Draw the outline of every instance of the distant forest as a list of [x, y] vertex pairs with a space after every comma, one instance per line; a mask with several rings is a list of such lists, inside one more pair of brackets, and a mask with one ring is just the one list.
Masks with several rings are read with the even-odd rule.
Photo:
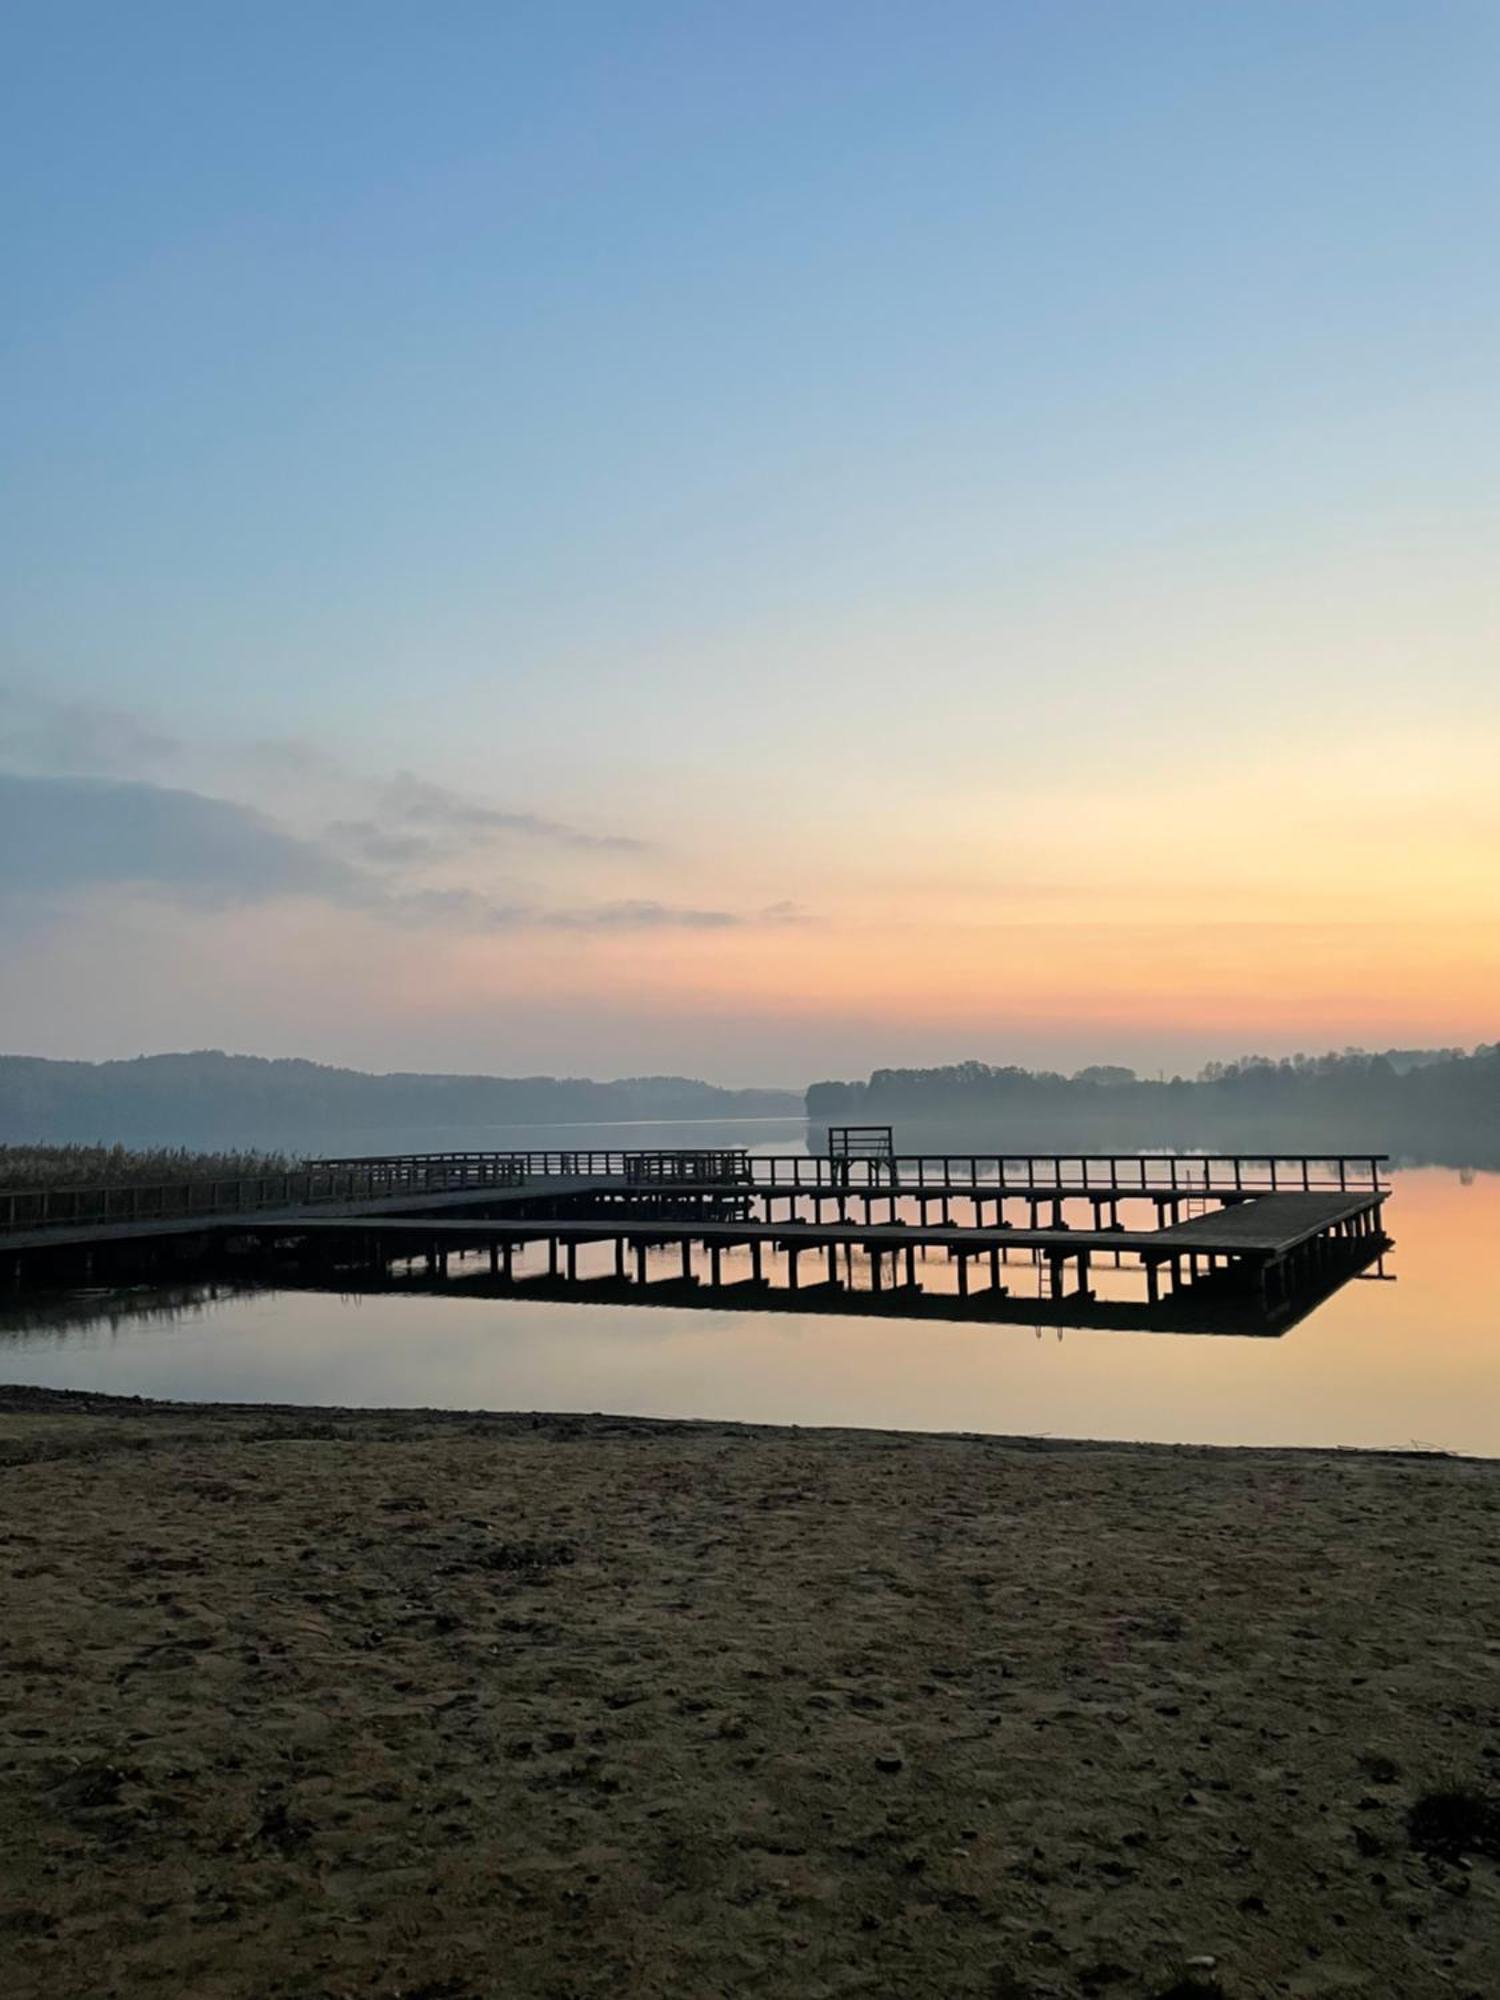
[[[793, 1091], [726, 1089], [678, 1077], [647, 1077], [601, 1082], [579, 1079], [402, 1073], [379, 1075], [292, 1059], [273, 1060], [207, 1051], [92, 1064], [0, 1055], [0, 1141], [305, 1150], [363, 1150], [369, 1134], [378, 1150], [400, 1144], [393, 1134], [559, 1123], [601, 1123], [801, 1115], [802, 1099]], [[466, 1143], [457, 1135], [444, 1144]]]
[[1131, 1151], [1148, 1148], [1254, 1151], [1386, 1152], [1395, 1157], [1463, 1166], [1500, 1168], [1500, 1045], [1483, 1045], [1469, 1054], [1457, 1049], [1365, 1051], [1208, 1064], [1195, 1078], [1143, 1079], [1127, 1068], [1099, 1064], [1070, 1076], [968, 1062], [942, 1068], [875, 1070], [866, 1082], [819, 1082], [806, 1095], [807, 1116], [816, 1125], [865, 1122], [894, 1125], [898, 1150]]
[[[1373, 1152], [1462, 1166], [1500, 1168], [1500, 1043], [1475, 1049], [1362, 1051], [1209, 1064], [1194, 1078], [1147, 1079], [1114, 1065], [1094, 1065], [1070, 1076], [969, 1062], [936, 1069], [876, 1069], [865, 1082], [815, 1082], [804, 1096], [815, 1150], [828, 1123], [890, 1123], [903, 1150], [1134, 1150], [1153, 1148]], [[793, 1091], [727, 1089], [686, 1078], [585, 1079], [413, 1073], [373, 1074], [292, 1059], [273, 1060], [208, 1051], [94, 1064], [0, 1055], [0, 1145], [63, 1144], [355, 1152], [421, 1145], [485, 1145], [495, 1128], [799, 1116], [805, 1102]]]

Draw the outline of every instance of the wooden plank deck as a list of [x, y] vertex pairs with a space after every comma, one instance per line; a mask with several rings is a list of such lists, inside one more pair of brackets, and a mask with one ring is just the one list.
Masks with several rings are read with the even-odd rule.
[[1160, 1247], [1190, 1251], [1249, 1252], [1282, 1255], [1341, 1221], [1368, 1210], [1380, 1198], [1368, 1188], [1356, 1194], [1280, 1194], [1259, 1196], [1209, 1215], [1192, 1218], [1152, 1233]]
[[287, 1226], [309, 1234], [362, 1232], [440, 1246], [444, 1242], [628, 1241], [653, 1243], [691, 1241], [815, 1248], [840, 1247], [897, 1250], [909, 1247], [947, 1248], [975, 1253], [998, 1249], [1040, 1249], [1066, 1253], [1127, 1251], [1168, 1256], [1188, 1253], [1278, 1257], [1340, 1221], [1369, 1210], [1376, 1198], [1367, 1190], [1355, 1195], [1270, 1195], [1169, 1228], [1147, 1230], [854, 1223], [719, 1221], [693, 1217], [642, 1217], [625, 1210], [584, 1218], [455, 1218], [424, 1213], [401, 1216], [324, 1216], [236, 1218], [242, 1231]]
[[438, 1216], [454, 1210], [628, 1188], [624, 1178], [593, 1176], [558, 1176], [514, 1186], [495, 1186], [429, 1193], [408, 1189], [389, 1196], [363, 1198], [339, 1203], [333, 1214], [327, 1206], [237, 1210], [127, 1222], [66, 1224], [0, 1232], [0, 1254], [47, 1248], [75, 1248], [212, 1232], [240, 1233], [246, 1229], [299, 1228], [311, 1222], [344, 1224], [393, 1216]]

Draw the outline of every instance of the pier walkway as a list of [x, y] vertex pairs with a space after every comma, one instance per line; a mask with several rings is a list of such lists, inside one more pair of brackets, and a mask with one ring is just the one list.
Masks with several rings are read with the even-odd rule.
[[[955, 1269], [958, 1297], [1006, 1297], [1005, 1267], [1019, 1260], [1036, 1266], [1043, 1297], [1087, 1301], [1100, 1264], [1141, 1273], [1147, 1306], [1193, 1289], [1240, 1294], [1268, 1314], [1289, 1313], [1301, 1295], [1374, 1262], [1384, 1251], [1382, 1156], [919, 1156], [876, 1159], [755, 1157], [731, 1150], [666, 1153], [439, 1154], [309, 1162], [301, 1175], [218, 1185], [220, 1207], [187, 1188], [129, 1191], [136, 1214], [120, 1216], [117, 1190], [48, 1198], [0, 1195], [0, 1271], [17, 1284], [120, 1281], [182, 1267], [347, 1274], [352, 1283], [384, 1281], [398, 1266], [440, 1276], [451, 1258], [484, 1255], [497, 1282], [601, 1282], [648, 1284], [651, 1254], [676, 1249], [675, 1282], [729, 1293], [776, 1279], [788, 1292], [806, 1293], [803, 1258], [823, 1261], [819, 1289], [832, 1296], [860, 1276], [870, 1292], [918, 1295], [917, 1257], [938, 1252]], [[613, 1245], [611, 1270], [580, 1274], [580, 1248]], [[725, 1253], [745, 1253], [750, 1274], [725, 1282]], [[546, 1249], [545, 1273], [516, 1271], [536, 1245]]]
[[839, 1253], [859, 1253], [867, 1262], [873, 1291], [889, 1285], [915, 1286], [917, 1253], [942, 1250], [956, 1263], [960, 1296], [971, 1291], [971, 1261], [1002, 1291], [1001, 1268], [1019, 1253], [1034, 1253], [1050, 1272], [1052, 1297], [1067, 1297], [1070, 1271], [1078, 1294], [1087, 1294], [1093, 1260], [1133, 1258], [1145, 1272], [1148, 1299], [1155, 1299], [1167, 1275], [1176, 1289], [1244, 1263], [1246, 1277], [1269, 1305], [1292, 1295], [1303, 1255], [1320, 1269], [1363, 1248], [1366, 1258], [1385, 1243], [1370, 1194], [1263, 1195], [1230, 1209], [1155, 1230], [845, 1222], [647, 1217], [605, 1212], [581, 1218], [457, 1217], [308, 1218], [302, 1226], [309, 1239], [342, 1237], [359, 1247], [362, 1261], [382, 1266], [401, 1255], [421, 1257], [432, 1271], [442, 1269], [449, 1254], [488, 1249], [493, 1270], [511, 1274], [515, 1251], [540, 1243], [549, 1249], [548, 1275], [557, 1276], [564, 1256], [570, 1277], [577, 1277], [576, 1252], [581, 1245], [608, 1243], [615, 1249], [615, 1277], [624, 1279], [631, 1254], [644, 1285], [649, 1250], [674, 1245], [681, 1249], [681, 1280], [694, 1280], [693, 1248], [707, 1252], [709, 1283], [722, 1289], [722, 1254], [729, 1250], [749, 1250], [752, 1283], [762, 1282], [765, 1251], [784, 1258], [787, 1289], [799, 1290], [802, 1254], [824, 1254], [830, 1285], [839, 1284]]

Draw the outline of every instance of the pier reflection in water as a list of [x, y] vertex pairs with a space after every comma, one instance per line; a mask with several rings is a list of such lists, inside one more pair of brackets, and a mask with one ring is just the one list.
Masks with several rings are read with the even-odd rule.
[[[880, 1275], [897, 1253], [870, 1250], [857, 1242], [818, 1248], [814, 1282], [796, 1274], [809, 1255], [793, 1246], [733, 1244], [716, 1252], [685, 1226], [682, 1238], [636, 1244], [625, 1276], [618, 1241], [542, 1239], [508, 1248], [508, 1272], [500, 1268], [493, 1247], [424, 1252], [383, 1265], [358, 1282], [365, 1294], [502, 1301], [811, 1316], [829, 1316], [1187, 1334], [1280, 1335], [1358, 1275], [1387, 1276], [1384, 1236], [1341, 1244], [1340, 1259], [1309, 1279], [1293, 1300], [1271, 1303], [1213, 1271], [1153, 1299], [1143, 1296], [1142, 1272], [1127, 1251], [1096, 1251], [1088, 1266], [1088, 1288], [1059, 1289], [1056, 1264], [1042, 1247], [1002, 1247], [985, 1254], [986, 1281], [980, 1285], [968, 1272], [969, 1255], [936, 1242], [905, 1247], [894, 1275]], [[313, 1277], [292, 1279], [297, 1289], [346, 1291], [348, 1282]]]

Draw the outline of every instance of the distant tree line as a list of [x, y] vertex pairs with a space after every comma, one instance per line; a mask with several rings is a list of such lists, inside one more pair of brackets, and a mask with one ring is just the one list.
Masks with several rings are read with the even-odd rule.
[[643, 1077], [604, 1082], [570, 1078], [404, 1073], [377, 1075], [293, 1059], [267, 1059], [206, 1051], [92, 1064], [0, 1055], [0, 1141], [303, 1151], [363, 1150], [370, 1133], [383, 1150], [399, 1132], [545, 1124], [800, 1115], [802, 1099], [792, 1091], [726, 1089], [680, 1077]]
[[1488, 1044], [1467, 1053], [1457, 1049], [1360, 1051], [1209, 1063], [1195, 1077], [1143, 1078], [1121, 1066], [1096, 1064], [1071, 1075], [971, 1062], [930, 1069], [878, 1069], [865, 1082], [819, 1082], [806, 1093], [807, 1116], [816, 1124], [868, 1122], [897, 1126], [897, 1144], [905, 1150], [1061, 1150], [1131, 1151], [1153, 1147], [1237, 1151], [1379, 1151], [1406, 1158], [1465, 1166], [1500, 1167], [1500, 1045]]

